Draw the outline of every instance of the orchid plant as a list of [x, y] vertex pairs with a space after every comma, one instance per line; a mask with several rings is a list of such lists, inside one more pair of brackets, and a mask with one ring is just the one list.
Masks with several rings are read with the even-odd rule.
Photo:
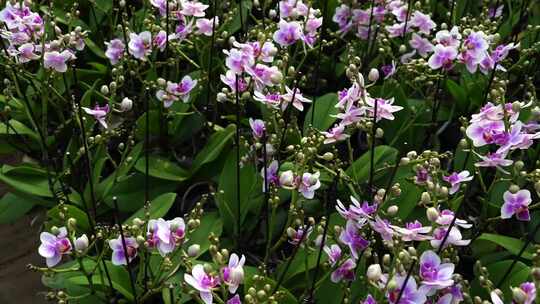
[[540, 104], [538, 100], [540, 44], [540, 3], [528, 0], [495, 1], [373, 0], [226, 0], [63, 1], [9, 0], [0, 2], [0, 74], [4, 83], [0, 95], [0, 154], [13, 154], [18, 161], [0, 167], [0, 180], [9, 190], [0, 200], [0, 222], [9, 224], [33, 209], [44, 217], [37, 252], [44, 262], [27, 268], [41, 275], [49, 300], [59, 303], [352, 303], [373, 304], [540, 303], [540, 249], [535, 240], [540, 228]]

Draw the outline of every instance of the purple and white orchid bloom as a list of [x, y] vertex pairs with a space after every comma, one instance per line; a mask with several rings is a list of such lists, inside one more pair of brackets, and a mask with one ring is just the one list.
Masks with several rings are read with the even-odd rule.
[[41, 57], [36, 53], [38, 49], [33, 43], [26, 43], [19, 46], [18, 51], [18, 61], [21, 63], [25, 63], [30, 61], [39, 59]]
[[390, 223], [387, 219], [383, 219], [378, 216], [376, 216], [374, 221], [370, 221], [369, 224], [374, 231], [378, 232], [381, 237], [383, 240], [388, 242], [393, 240], [393, 237], [395, 233], [393, 229], [391, 227]]
[[279, 23], [279, 29], [273, 34], [273, 38], [275, 42], [284, 47], [289, 46], [293, 44], [297, 41], [300, 40], [303, 34], [301, 24], [295, 21], [288, 22], [282, 19], [281, 19]]
[[292, 102], [293, 106], [300, 111], [303, 111], [304, 108], [303, 103], [309, 103], [313, 102], [309, 99], [303, 96], [298, 88], [294, 88], [294, 90], [291, 89], [287, 86], [285, 86], [286, 92], [285, 94], [281, 95], [282, 102], [281, 107], [283, 111], [287, 108], [288, 104]]
[[306, 242], [306, 241], [309, 237], [313, 229], [314, 228], [310, 226], [307, 231], [305, 237], [304, 235], [305, 227], [300, 227], [296, 230], [290, 227], [287, 229], [287, 233], [290, 238], [289, 243], [296, 246], [297, 245], [302, 245], [301, 242]]
[[369, 241], [366, 240], [360, 233], [357, 225], [354, 221], [349, 220], [346, 225], [346, 229], [341, 232], [339, 239], [342, 243], [348, 246], [351, 252], [352, 256], [356, 259], [358, 259], [360, 255], [359, 255], [361, 251], [365, 249], [369, 245]]
[[[453, 226], [449, 232], [443, 247], [445, 248], [450, 245], [461, 246], [465, 246], [469, 244], [472, 240], [463, 240], [462, 235], [460, 231], [457, 227]], [[437, 227], [433, 232], [433, 238], [430, 242], [431, 246], [436, 249], [440, 247], [442, 243], [445, 238], [448, 231], [448, 227]]]
[[414, 180], [415, 184], [422, 185], [426, 184], [427, 182], [432, 180], [428, 170], [427, 169], [423, 167], [419, 167], [416, 171], [416, 176], [415, 174]]
[[152, 37], [150, 31], [145, 31], [138, 34], [132, 33], [130, 35], [130, 40], [128, 44], [129, 51], [132, 56], [143, 61], [147, 61], [147, 57], [152, 51]]
[[[276, 185], [276, 186], [280, 184], [280, 180], [278, 176], [279, 165], [278, 161], [274, 160], [269, 164], [269, 165], [266, 170], [266, 181], [268, 189], [271, 185]], [[261, 177], [265, 178], [264, 174], [265, 172], [263, 167], [261, 170]], [[264, 181], [263, 182], [263, 191], [267, 191], [266, 186], [265, 188]]]
[[264, 121], [259, 119], [255, 119], [249, 118], [249, 123], [254, 137], [259, 139], [263, 137], [265, 133], [265, 125]]
[[451, 263], [441, 263], [441, 259], [434, 251], [428, 250], [423, 253], [420, 258], [420, 267], [419, 272], [423, 285], [419, 288], [428, 295], [433, 295], [438, 290], [450, 287], [454, 284], [452, 277], [454, 271], [455, 265]]
[[134, 237], [124, 237], [125, 243], [126, 251], [124, 251], [124, 246], [123, 241], [120, 235], [117, 239], [113, 239], [108, 241], [109, 247], [113, 250], [112, 257], [112, 264], [117, 266], [122, 265], [127, 265], [128, 261], [126, 259], [126, 255], [130, 263], [137, 255], [139, 245]]
[[46, 263], [49, 268], [53, 267], [61, 261], [62, 255], [65, 255], [71, 253], [72, 249], [71, 243], [67, 235], [67, 230], [64, 226], [58, 229], [58, 233], [55, 235], [48, 232], [42, 232], [40, 235], [41, 246], [40, 244], [38, 251], [40, 255], [46, 259]]
[[426, 296], [425, 292], [417, 288], [416, 280], [412, 276], [407, 278], [406, 276], [396, 275], [394, 279], [396, 287], [388, 290], [386, 294], [386, 297], [389, 303], [394, 304], [422, 304], [426, 302]]
[[356, 263], [353, 259], [349, 258], [350, 259], [345, 260], [336, 270], [332, 272], [331, 277], [331, 281], [335, 283], [337, 283], [343, 280], [349, 281], [353, 281], [355, 278]]
[[409, 45], [417, 51], [420, 56], [424, 58], [428, 56], [430, 54], [429, 53], [433, 52], [434, 48], [433, 44], [427, 39], [422, 37], [419, 35], [413, 32], [411, 40], [409, 41]]
[[344, 140], [350, 137], [351, 136], [345, 133], [344, 134], [345, 127], [343, 124], [340, 124], [336, 125], [331, 129], [327, 132], [321, 132], [325, 137], [324, 144], [329, 144]]
[[210, 6], [197, 1], [180, 0], [182, 1], [180, 3], [182, 8], [180, 11], [181, 14], [185, 16], [202, 17], [206, 16], [204, 11]]
[[392, 63], [381, 67], [381, 71], [382, 71], [384, 75], [384, 79], [387, 79], [394, 75], [396, 72], [396, 65], [395, 61], [392, 61]]
[[232, 253], [229, 259], [228, 266], [223, 267], [221, 270], [223, 281], [228, 287], [230, 293], [234, 294], [238, 288], [240, 284], [242, 284], [244, 280], [244, 272], [243, 267], [245, 263], [245, 258], [244, 254], [240, 259], [235, 253]]
[[106, 56], [110, 61], [112, 65], [116, 65], [124, 55], [125, 49], [125, 45], [122, 40], [118, 39], [114, 39], [109, 42], [105, 42], [107, 49], [105, 53]]
[[319, 178], [320, 176], [320, 172], [310, 173], [307, 173], [307, 172], [303, 174], [301, 179], [298, 184], [298, 192], [299, 192], [307, 199], [313, 199], [314, 197], [315, 191], [320, 188], [321, 184]]
[[332, 244], [329, 248], [329, 246], [324, 246], [323, 250], [327, 255], [331, 266], [334, 267], [339, 260], [340, 260], [342, 255], [342, 251], [340, 247], [336, 244]]
[[217, 27], [219, 26], [219, 18], [220, 17], [216, 16], [213, 19], [201, 18], [196, 21], [197, 32], [195, 33], [200, 34], [207, 36], [212, 36], [214, 25]]
[[535, 302], [536, 298], [536, 287], [534, 283], [532, 282], [525, 282], [521, 284], [520, 284], [519, 288], [523, 293], [525, 296], [524, 302], [520, 302], [520, 304], [532, 304]]
[[359, 225], [363, 225], [367, 219], [370, 219], [373, 214], [377, 211], [377, 204], [370, 205], [367, 201], [363, 201], [362, 204], [354, 197], [350, 195], [351, 203], [348, 210], [338, 198], [337, 203], [336, 209], [344, 219], [348, 220], [352, 220], [356, 221]]
[[507, 191], [503, 194], [504, 203], [501, 208], [501, 218], [506, 219], [510, 218], [514, 215], [516, 215], [516, 218], [521, 221], [530, 221], [530, 215], [528, 207], [532, 201], [530, 191], [526, 189], [522, 189], [514, 193]]
[[448, 176], [443, 176], [443, 180], [444, 180], [449, 183], [450, 183], [451, 187], [449, 191], [449, 194], [453, 194], [457, 192], [460, 188], [460, 184], [464, 182], [471, 181], [473, 178], [467, 170], [465, 170], [459, 173], [455, 172], [454, 172]]
[[400, 236], [402, 240], [406, 242], [415, 241], [422, 241], [431, 239], [431, 237], [425, 234], [430, 233], [432, 228], [429, 226], [423, 226], [419, 221], [415, 220], [414, 222], [405, 223], [405, 227], [391, 226]]
[[360, 304], [377, 304], [376, 300], [375, 300], [371, 294], [368, 294], [366, 298], [363, 302], [360, 302]]
[[366, 100], [367, 107], [366, 108], [367, 114], [370, 118], [374, 116], [375, 108], [375, 103], [377, 103], [377, 107], [376, 120], [378, 123], [381, 119], [394, 120], [395, 116], [391, 113], [398, 112], [404, 108], [400, 106], [393, 106], [394, 98], [387, 99], [379, 98], [374, 98], [368, 97]]
[[86, 107], [82, 107], [83, 110], [88, 114], [93, 116], [103, 127], [107, 129], [108, 127], [106, 120], [107, 115], [110, 111], [109, 105], [107, 103], [105, 106], [101, 107], [97, 104], [96, 104], [93, 109], [88, 108]]
[[436, 70], [442, 67], [443, 69], [448, 70], [452, 68], [454, 60], [457, 58], [458, 52], [456, 48], [452, 46], [445, 46], [441, 44], [437, 44], [434, 48], [434, 52], [428, 60], [428, 64], [431, 69]]
[[44, 67], [47, 69], [53, 69], [58, 72], [63, 73], [67, 71], [67, 61], [75, 59], [75, 55], [69, 50], [65, 50], [61, 52], [55, 51], [45, 52], [44, 57]]
[[490, 120], [481, 120], [481, 121], [473, 123], [467, 127], [466, 131], [466, 135], [472, 140], [475, 147], [478, 147], [494, 143], [495, 138], [494, 137], [498, 134], [500, 134], [505, 131], [505, 126], [503, 121], [499, 120], [494, 121]]
[[508, 172], [503, 169], [502, 168], [502, 167], [506, 167], [511, 165], [514, 161], [506, 159], [506, 153], [489, 153], [485, 156], [481, 155], [477, 155], [483, 160], [474, 164], [476, 165], [474, 166], [481, 167], [495, 167], [501, 171], [506, 174], [508, 174]]
[[454, 225], [467, 229], [472, 227], [472, 224], [467, 223], [467, 221], [462, 219], [457, 218], [454, 220], [455, 213], [448, 209], [446, 209], [439, 212], [438, 218], [434, 221], [438, 224], [443, 226], [447, 226], [451, 225], [452, 221], [454, 221]]
[[212, 304], [213, 300], [212, 289], [216, 288], [220, 284], [219, 277], [210, 275], [205, 272], [203, 265], [199, 264], [193, 267], [191, 274], [184, 274], [184, 281], [191, 286], [197, 290], [198, 290], [201, 298], [205, 304]]
[[412, 16], [410, 20], [411, 25], [418, 28], [419, 32], [429, 35], [431, 31], [435, 28], [436, 28], [436, 24], [428, 15], [424, 14], [419, 11], [415, 11]]
[[181, 243], [185, 236], [186, 227], [183, 219], [179, 217], [175, 218], [175, 219], [167, 221], [161, 218], [157, 220], [149, 220], [148, 225], [148, 242], [151, 247], [156, 247], [163, 258], [168, 254], [174, 251], [177, 245]]

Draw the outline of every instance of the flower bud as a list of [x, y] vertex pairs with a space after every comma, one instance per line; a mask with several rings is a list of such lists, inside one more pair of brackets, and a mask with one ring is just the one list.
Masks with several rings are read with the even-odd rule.
[[294, 175], [292, 171], [290, 170], [284, 171], [286, 172], [281, 173], [279, 180], [281, 185], [286, 188], [294, 188]]
[[429, 221], [434, 222], [438, 219], [439, 215], [439, 213], [437, 209], [433, 207], [431, 207], [427, 209], [426, 214]]
[[382, 270], [380, 265], [378, 264], [373, 264], [369, 266], [367, 270], [366, 275], [368, 279], [374, 282], [378, 281], [381, 278], [382, 274]]
[[521, 188], [517, 185], [513, 184], [509, 187], [509, 191], [514, 194], [518, 192], [520, 189]]
[[333, 153], [329, 152], [327, 152], [323, 155], [323, 159], [327, 161], [328, 161], [332, 160], [334, 156]]
[[425, 204], [427, 204], [431, 202], [431, 198], [429, 193], [427, 192], [423, 192], [421, 195], [421, 202]]
[[88, 248], [89, 244], [89, 240], [85, 233], [83, 235], [75, 240], [74, 243], [75, 250], [78, 252], [82, 252]]
[[396, 205], [392, 205], [390, 206], [389, 206], [387, 210], [387, 214], [390, 216], [395, 216], [399, 210], [399, 207]]
[[526, 299], [527, 299], [527, 295], [521, 288], [515, 287], [513, 288], [512, 289], [512, 296], [515, 303], [520, 304], [525, 303]]
[[108, 86], [104, 85], [103, 85], [100, 90], [101, 93], [105, 95], [108, 95], [109, 94], [109, 90]]
[[122, 100], [121, 104], [121, 108], [122, 112], [126, 112], [131, 110], [133, 105], [133, 101], [130, 99], [126, 97]]
[[379, 71], [377, 69], [373, 68], [369, 71], [368, 78], [371, 82], [376, 82], [379, 78]]

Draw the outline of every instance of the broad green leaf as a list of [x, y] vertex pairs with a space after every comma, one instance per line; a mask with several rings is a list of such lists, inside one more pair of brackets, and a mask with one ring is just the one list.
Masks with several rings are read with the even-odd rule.
[[[15, 136], [15, 134], [22, 135], [27, 135], [36, 140], [38, 140], [38, 136], [36, 132], [33, 131], [33, 130], [22, 123], [16, 120], [12, 119], [10, 119], [7, 124], [4, 122], [0, 123], [0, 135], [4, 135], [4, 134], [12, 136]], [[8, 126], [9, 123], [9, 128]]]
[[[512, 254], [517, 255], [522, 248], [524, 244], [524, 242], [518, 239], [501, 235], [492, 234], [488, 233], [484, 233], [476, 240], [482, 240], [492, 242], [504, 248], [512, 253]], [[524, 251], [522, 255], [523, 258], [530, 260], [533, 258], [534, 251], [530, 245], [529, 248]]]
[[236, 129], [235, 125], [231, 124], [224, 129], [216, 132], [210, 138], [206, 145], [196, 156], [191, 170], [192, 174], [199, 170], [203, 165], [212, 161], [216, 159], [224, 148], [228, 145], [234, 134]]
[[[111, 207], [114, 207], [113, 202], [113, 197], [117, 197], [118, 206], [121, 212], [136, 211], [144, 205], [145, 195], [145, 175], [138, 173], [136, 173], [118, 181], [112, 188], [104, 199], [105, 203]], [[175, 182], [166, 181], [150, 177], [149, 180], [149, 199], [152, 200], [156, 197], [162, 194], [174, 191], [177, 186]]]
[[[531, 271], [529, 267], [522, 262], [518, 261], [513, 267], [511, 272], [504, 281], [499, 287], [503, 291], [505, 295], [505, 303], [510, 303], [512, 298], [511, 290], [510, 287], [515, 287], [528, 280]], [[490, 275], [490, 279], [493, 283], [498, 285], [506, 272], [509, 270], [514, 260], [503, 260], [486, 266], [488, 270]]]
[[[350, 176], [357, 182], [362, 183], [366, 182], [369, 178], [370, 170], [371, 152], [368, 150], [349, 167], [345, 172]], [[398, 151], [394, 148], [389, 146], [377, 146], [375, 149], [374, 162], [374, 166], [375, 170], [382, 167], [383, 163], [393, 163], [397, 156]]]
[[0, 180], [9, 186], [19, 191], [37, 196], [48, 197], [54, 197], [49, 189], [48, 179], [44, 170], [39, 169], [26, 165], [22, 165], [17, 167], [13, 167], [5, 164], [1, 169], [0, 174]]
[[6, 193], [0, 200], [0, 223], [4, 224], [9, 223], [13, 223], [30, 210], [31, 210], [34, 205], [31, 201], [24, 200], [12, 193]]
[[214, 234], [216, 236], [220, 236], [222, 232], [223, 228], [223, 222], [217, 212], [205, 212], [204, 216], [201, 219], [201, 223], [199, 227], [192, 233], [188, 235], [189, 242], [188, 240], [187, 246], [194, 244], [200, 244], [200, 251], [198, 256], [200, 256], [206, 252], [209, 248], [210, 244], [208, 237], [210, 234]]
[[[228, 155], [225, 165], [220, 175], [218, 187], [218, 193], [216, 196], [216, 202], [222, 218], [224, 222], [226, 230], [232, 231], [232, 227], [237, 227], [237, 217], [241, 216], [241, 223], [255, 201], [250, 197], [252, 192], [257, 185], [258, 177], [257, 173], [254, 167], [251, 163], [244, 164], [240, 170], [240, 175], [239, 180], [237, 177], [237, 165], [236, 150], [232, 150]], [[238, 214], [238, 195], [237, 188], [238, 180], [240, 185], [240, 198], [239, 202], [240, 210], [240, 214]], [[241, 151], [240, 155], [244, 155], [245, 151]], [[260, 192], [261, 187], [256, 189]]]
[[[174, 181], [180, 182], [186, 180], [189, 176], [189, 172], [171, 161], [161, 157], [149, 155], [149, 175], [157, 178]], [[146, 157], [140, 157], [136, 164], [135, 168], [142, 173], [145, 173], [146, 167]]]
[[[64, 208], [66, 208], [66, 211], [64, 211], [64, 218], [60, 217], [59, 207], [57, 206], [53, 208], [48, 211], [48, 217], [51, 219], [48, 224], [52, 226], [54, 225], [58, 227], [65, 226], [65, 220], [69, 218], [74, 218], [77, 222], [77, 227], [82, 231], [90, 231], [90, 224], [86, 212], [73, 205], [64, 205]], [[89, 205], [88, 208], [92, 208]]]
[[[166, 193], [159, 196], [152, 200], [150, 206], [148, 210], [150, 219], [156, 219], [165, 216], [172, 206], [173, 205], [177, 195], [176, 193]], [[141, 219], [145, 218], [146, 209], [143, 207], [126, 220], [124, 223], [131, 224], [132, 220], [136, 218], [141, 218]]]
[[466, 111], [468, 107], [468, 99], [467, 95], [466, 90], [457, 83], [452, 80], [448, 78], [447, 77], [446, 84], [447, 88], [450, 93], [453, 97], [456, 102], [457, 102], [458, 108], [461, 111]]
[[[334, 106], [338, 103], [338, 98], [337, 94], [333, 93], [328, 93], [328, 94], [321, 96], [317, 98], [313, 98], [315, 103], [310, 107], [306, 115], [304, 122], [304, 132], [305, 134], [311, 124], [315, 129], [320, 130], [328, 130], [336, 120], [336, 118], [332, 116], [338, 114], [338, 109]], [[315, 106], [315, 113], [313, 123], [311, 120], [313, 109]]]

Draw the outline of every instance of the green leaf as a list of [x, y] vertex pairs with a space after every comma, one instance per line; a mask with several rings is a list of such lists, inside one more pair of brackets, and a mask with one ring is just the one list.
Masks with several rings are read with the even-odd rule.
[[[505, 303], [510, 303], [512, 298], [510, 286], [514, 287], [526, 281], [529, 277], [531, 272], [529, 267], [522, 262], [518, 261], [513, 267], [511, 272], [505, 280], [499, 287], [505, 294]], [[496, 262], [487, 266], [490, 275], [490, 279], [494, 284], [498, 284], [510, 267], [514, 260], [505, 260]]]
[[203, 165], [212, 161], [216, 159], [232, 138], [234, 134], [236, 129], [235, 125], [231, 124], [224, 129], [216, 132], [210, 138], [206, 145], [196, 156], [191, 170], [192, 174], [199, 170]]
[[[121, 212], [136, 211], [144, 205], [145, 195], [145, 174], [135, 173], [117, 182], [108, 193], [104, 199], [105, 203], [111, 207], [114, 207], [113, 202], [113, 197], [117, 197], [118, 206]], [[166, 181], [150, 177], [149, 180], [149, 199], [152, 200], [156, 197], [162, 194], [174, 191], [177, 186], [175, 182]]]
[[[125, 267], [117, 266], [113, 265], [110, 261], [106, 261], [107, 269], [109, 273], [111, 280], [113, 284], [113, 288], [120, 293], [130, 301], [133, 301], [134, 299], [129, 279], [129, 275]], [[66, 282], [82, 286], [87, 286], [89, 283], [86, 277], [82, 274], [67, 278]], [[98, 271], [92, 276], [92, 281], [94, 285], [100, 285], [104, 287], [108, 286], [108, 282], [101, 277]], [[91, 261], [94, 263], [93, 265], [85, 259], [85, 266], [87, 269], [96, 268], [95, 262]], [[104, 272], [103, 266], [101, 263], [99, 266], [102, 270]], [[136, 293], [140, 294], [140, 290]]]
[[[150, 207], [148, 211], [150, 215], [149, 216], [150, 218], [155, 219], [165, 216], [170, 209], [174, 203], [177, 195], [176, 193], [165, 193], [155, 198], [151, 203]], [[127, 224], [131, 224], [132, 220], [136, 218], [145, 218], [146, 208], [141, 208], [123, 223]]]
[[[225, 165], [220, 175], [218, 187], [218, 193], [216, 196], [216, 202], [222, 218], [224, 222], [226, 229], [232, 232], [231, 228], [237, 225], [238, 208], [237, 177], [236, 169], [237, 165], [236, 150], [230, 151], [226, 160]], [[254, 200], [250, 198], [251, 193], [257, 186], [263, 184], [257, 183], [258, 176], [254, 166], [250, 163], [246, 163], [240, 170], [240, 216], [242, 222], [250, 209]], [[244, 155], [245, 151], [241, 151], [240, 155]], [[256, 189], [261, 191], [262, 186]]]
[[12, 193], [6, 193], [0, 200], [0, 223], [4, 224], [9, 223], [13, 223], [29, 211], [34, 205], [32, 202], [24, 200]]
[[[186, 180], [190, 175], [189, 171], [182, 168], [176, 164], [164, 158], [150, 155], [149, 158], [149, 175], [157, 178], [174, 181], [180, 182]], [[136, 164], [135, 168], [142, 173], [145, 173], [146, 165], [146, 157], [140, 157]]]
[[213, 234], [216, 236], [220, 236], [222, 232], [223, 228], [223, 222], [217, 212], [205, 212], [204, 216], [201, 219], [201, 224], [195, 231], [188, 235], [189, 242], [188, 240], [187, 246], [192, 244], [196, 244], [200, 245], [200, 251], [198, 256], [200, 256], [208, 250], [210, 246], [210, 242], [208, 238], [209, 234]]
[[[324, 95], [317, 98], [314, 103], [309, 109], [306, 115], [304, 122], [304, 132], [305, 134], [311, 124], [315, 129], [320, 130], [325, 130], [329, 129], [336, 120], [336, 117], [332, 116], [338, 114], [338, 109], [334, 106], [338, 103], [338, 98], [337, 94], [333, 93], [329, 93]], [[314, 104], [315, 106], [315, 110], [314, 121], [312, 122], [311, 120]]]
[[94, 43], [91, 39], [87, 38], [84, 39], [86, 45], [95, 55], [101, 58], [106, 59], [108, 59], [107, 58], [104, 51]]
[[[22, 135], [27, 135], [36, 140], [38, 140], [38, 136], [37, 133], [22, 123], [16, 120], [12, 119], [10, 119], [7, 124], [3, 121], [0, 125], [0, 135], [12, 135], [14, 136], [15, 134]], [[9, 128], [8, 126], [9, 123]]]
[[[371, 151], [368, 150], [349, 167], [346, 171], [347, 174], [353, 178], [356, 182], [363, 183], [369, 179], [370, 169], [370, 161]], [[393, 163], [397, 156], [398, 151], [394, 147], [386, 146], [382, 145], [375, 148], [374, 163], [374, 168], [377, 169], [381, 167], [385, 163]]]
[[46, 176], [46, 172], [40, 169], [26, 165], [22, 165], [17, 167], [13, 167], [8, 165], [3, 165], [0, 171], [0, 181], [1, 181], [19, 191], [37, 196], [48, 197], [54, 197], [49, 189], [48, 181]]
[[447, 78], [446, 83], [447, 88], [450, 93], [456, 102], [457, 102], [458, 108], [461, 111], [466, 111], [468, 107], [468, 98], [465, 89], [451, 79]]
[[[504, 248], [512, 253], [512, 254], [517, 255], [522, 248], [524, 244], [524, 242], [518, 239], [510, 237], [505, 236], [486, 233], [484, 233], [476, 240], [482, 240], [492, 242]], [[523, 253], [522, 256], [524, 258], [530, 260], [533, 258], [534, 251], [530, 245]]]
[[62, 213], [66, 216], [62, 217], [61, 218], [58, 206], [53, 208], [48, 211], [48, 217], [51, 219], [48, 224], [53, 225], [60, 227], [65, 225], [65, 220], [69, 218], [74, 218], [77, 222], [77, 227], [82, 231], [90, 231], [90, 226], [87, 214], [82, 210], [72, 205], [63, 205], [66, 210]]

